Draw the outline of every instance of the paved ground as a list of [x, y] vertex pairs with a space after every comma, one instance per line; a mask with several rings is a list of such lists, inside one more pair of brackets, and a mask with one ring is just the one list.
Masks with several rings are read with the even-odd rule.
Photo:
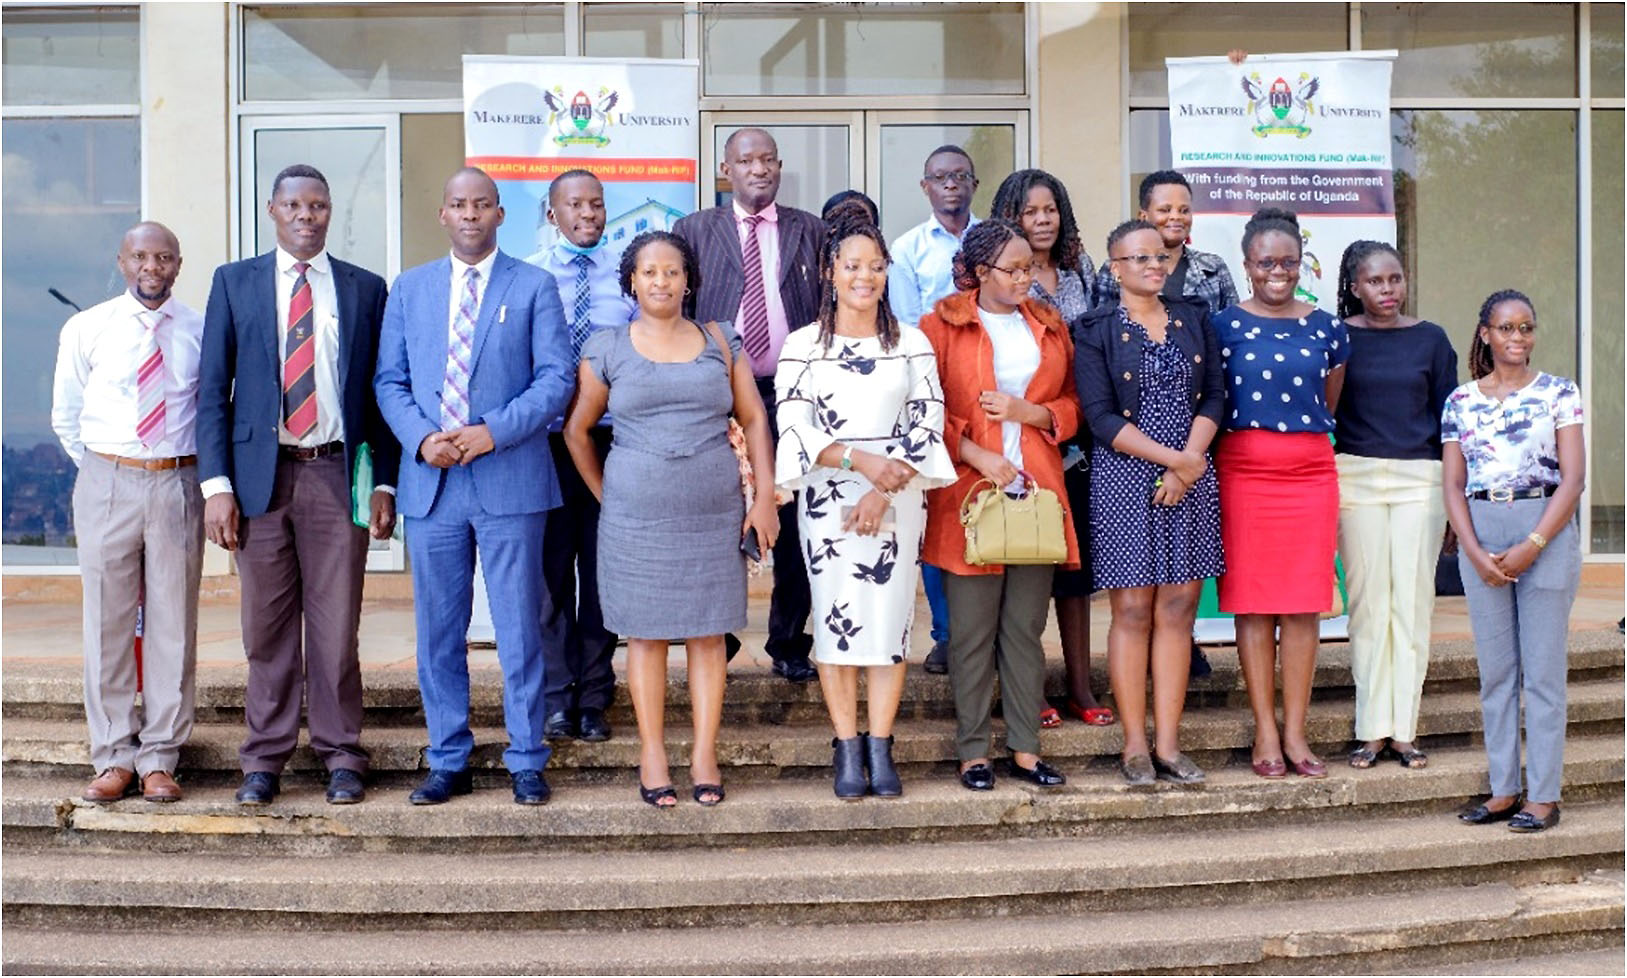
[[[8, 578], [0, 611], [0, 662], [79, 659], [81, 652], [77, 578], [33, 579]], [[369, 575], [360, 636], [361, 660], [368, 667], [415, 669], [414, 626], [409, 582], [401, 574]], [[205, 583], [206, 596], [199, 609], [199, 667], [238, 666], [243, 662], [235, 579], [208, 579]], [[1575, 631], [1612, 627], [1624, 614], [1623, 565], [1588, 565], [1570, 623]], [[767, 670], [771, 662], [763, 652], [768, 606], [763, 581], [754, 581], [748, 628], [741, 636], [745, 647], [730, 667], [735, 670]], [[1470, 638], [1471, 632], [1464, 598], [1439, 598], [1434, 615], [1434, 637], [1439, 640]], [[1098, 671], [1103, 671], [1109, 613], [1105, 595], [1098, 595], [1092, 603], [1092, 643]], [[925, 599], [919, 601], [912, 660], [918, 661], [931, 645]], [[1045, 648], [1049, 657], [1061, 657], [1053, 614], [1045, 635]], [[473, 648], [470, 653], [471, 665], [495, 665], [495, 652], [489, 648]], [[683, 646], [673, 647], [673, 663], [683, 663]], [[624, 650], [618, 649], [617, 666], [621, 668]]]

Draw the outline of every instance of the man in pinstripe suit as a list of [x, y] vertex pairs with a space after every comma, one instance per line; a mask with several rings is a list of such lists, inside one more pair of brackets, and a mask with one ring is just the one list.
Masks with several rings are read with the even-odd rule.
[[[788, 332], [805, 326], [816, 319], [820, 286], [818, 264], [824, 229], [816, 215], [776, 203], [782, 165], [773, 136], [761, 128], [743, 128], [727, 139], [719, 171], [730, 183], [733, 203], [703, 210], [680, 219], [672, 230], [687, 240], [699, 256], [701, 284], [697, 296], [696, 316], [699, 321], [731, 321], [740, 335], [773, 425], [775, 403], [773, 378], [781, 346]], [[810, 609], [809, 590], [792, 502], [781, 513], [782, 531], [774, 547], [774, 582], [766, 650], [774, 662], [774, 673], [793, 682], [807, 682], [817, 675], [809, 661], [811, 638], [804, 632]]]

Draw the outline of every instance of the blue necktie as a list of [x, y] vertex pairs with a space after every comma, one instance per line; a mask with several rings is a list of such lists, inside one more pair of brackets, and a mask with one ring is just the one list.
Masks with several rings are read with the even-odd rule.
[[572, 260], [577, 268], [570, 335], [574, 362], [580, 362], [582, 348], [592, 329], [590, 317], [591, 296], [589, 282], [590, 257], [585, 254], [577, 254]]

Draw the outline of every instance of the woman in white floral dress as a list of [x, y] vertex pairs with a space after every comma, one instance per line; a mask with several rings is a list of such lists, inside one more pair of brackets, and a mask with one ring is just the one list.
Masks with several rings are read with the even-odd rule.
[[[953, 483], [954, 473], [942, 440], [943, 406], [934, 351], [919, 330], [900, 328], [885, 299], [888, 256], [880, 232], [868, 222], [844, 222], [830, 228], [821, 261], [823, 284], [818, 322], [789, 334], [775, 373], [779, 428], [775, 481], [782, 490], [802, 489], [797, 516], [811, 588], [815, 634], [813, 655], [836, 735], [834, 740], [835, 794], [844, 798], [900, 795], [902, 788], [891, 757], [892, 727], [903, 687], [916, 601], [919, 556], [926, 517], [924, 490]], [[866, 671], [868, 734], [859, 733], [857, 716], [859, 670]]]

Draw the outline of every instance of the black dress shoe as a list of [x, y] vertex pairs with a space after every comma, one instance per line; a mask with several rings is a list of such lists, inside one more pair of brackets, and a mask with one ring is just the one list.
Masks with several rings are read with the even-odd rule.
[[463, 795], [472, 793], [472, 776], [468, 770], [455, 771], [431, 770], [419, 787], [409, 794], [410, 803], [416, 805], [432, 805], [443, 804], [456, 795]]
[[551, 796], [551, 791], [540, 770], [520, 770], [511, 773], [514, 802], [517, 804], [538, 806], [547, 804]]
[[583, 708], [580, 712], [577, 735], [580, 740], [588, 742], [603, 742], [609, 740], [611, 736], [611, 729], [607, 721], [603, 710], [592, 708]]
[[1513, 832], [1522, 833], [1531, 833], [1540, 832], [1555, 826], [1560, 823], [1560, 809], [1556, 803], [1551, 809], [1548, 815], [1544, 817], [1538, 817], [1528, 811], [1520, 811], [1509, 820], [1508, 829]]
[[958, 773], [960, 782], [967, 789], [977, 791], [988, 791], [993, 789], [995, 782], [993, 770], [987, 763], [978, 763]]
[[280, 792], [280, 779], [278, 775], [267, 772], [248, 772], [244, 777], [242, 784], [235, 794], [236, 801], [241, 805], [258, 806], [269, 805]]
[[817, 671], [808, 659], [775, 659], [772, 668], [773, 674], [795, 684], [804, 684], [817, 678]]
[[330, 804], [354, 804], [363, 801], [365, 796], [365, 789], [360, 773], [349, 769], [340, 768], [331, 772], [326, 792], [326, 801]]
[[1509, 821], [1520, 811], [1521, 801], [1517, 798], [1504, 808], [1499, 810], [1491, 810], [1482, 802], [1459, 812], [1457, 816], [1459, 820], [1467, 824], [1475, 825]]
[[1032, 769], [1021, 767], [1014, 759], [1008, 762], [1011, 775], [1019, 779], [1041, 787], [1053, 787], [1065, 784], [1066, 778], [1061, 772], [1042, 761], [1037, 761]]
[[567, 710], [561, 710], [548, 714], [545, 720], [544, 734], [546, 740], [574, 739], [578, 734], [578, 724], [572, 712]]
[[923, 668], [927, 673], [939, 675], [947, 674], [948, 669], [947, 650], [947, 642], [940, 641], [935, 643], [923, 662]]

